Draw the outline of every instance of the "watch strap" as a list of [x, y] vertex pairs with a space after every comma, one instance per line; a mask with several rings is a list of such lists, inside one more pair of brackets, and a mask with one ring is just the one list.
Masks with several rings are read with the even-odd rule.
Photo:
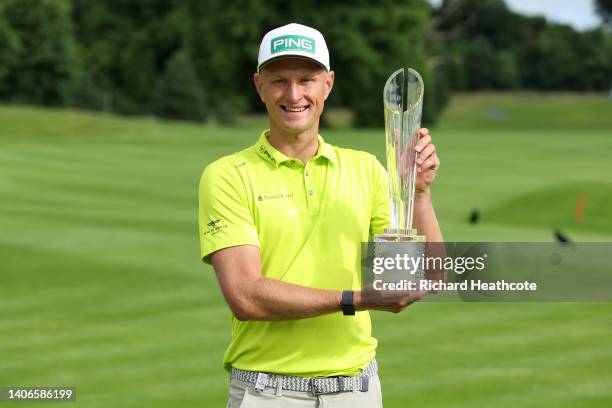
[[356, 309], [354, 303], [354, 292], [351, 290], [346, 290], [342, 292], [342, 300], [341, 304], [343, 315], [348, 316], [354, 316]]

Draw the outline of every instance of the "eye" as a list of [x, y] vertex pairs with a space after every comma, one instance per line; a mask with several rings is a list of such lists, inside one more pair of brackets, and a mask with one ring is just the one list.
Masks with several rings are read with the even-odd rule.
[[314, 82], [314, 79], [312, 78], [305, 78], [300, 81], [304, 84], [308, 84]]
[[276, 79], [272, 81], [272, 84], [279, 85], [285, 84], [287, 82], [283, 79]]

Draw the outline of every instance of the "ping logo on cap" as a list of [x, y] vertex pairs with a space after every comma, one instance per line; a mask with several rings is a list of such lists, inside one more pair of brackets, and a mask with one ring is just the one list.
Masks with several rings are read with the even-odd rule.
[[271, 39], [271, 53], [273, 54], [284, 51], [302, 51], [311, 53], [315, 54], [315, 40], [309, 37], [302, 36], [298, 35], [286, 35], [278, 37]]

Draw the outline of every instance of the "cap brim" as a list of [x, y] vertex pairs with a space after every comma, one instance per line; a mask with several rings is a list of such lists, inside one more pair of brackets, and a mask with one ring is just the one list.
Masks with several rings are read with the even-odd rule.
[[316, 59], [301, 55], [285, 54], [283, 55], [277, 56], [269, 59], [265, 61], [259, 66], [258, 65], [257, 71], [259, 72], [267, 65], [271, 63], [282, 59], [293, 58], [298, 59], [302, 59], [314, 62], [326, 71], [329, 71], [327, 67]]

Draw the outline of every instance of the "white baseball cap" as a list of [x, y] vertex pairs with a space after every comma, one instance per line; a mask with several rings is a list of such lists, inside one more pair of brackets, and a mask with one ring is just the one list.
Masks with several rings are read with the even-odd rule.
[[272, 30], [265, 34], [260, 45], [257, 70], [260, 71], [264, 65], [274, 60], [287, 57], [297, 57], [309, 59], [314, 61], [321, 65], [328, 71], [330, 70], [329, 57], [328, 49], [323, 35], [316, 29], [296, 23], [292, 23]]

